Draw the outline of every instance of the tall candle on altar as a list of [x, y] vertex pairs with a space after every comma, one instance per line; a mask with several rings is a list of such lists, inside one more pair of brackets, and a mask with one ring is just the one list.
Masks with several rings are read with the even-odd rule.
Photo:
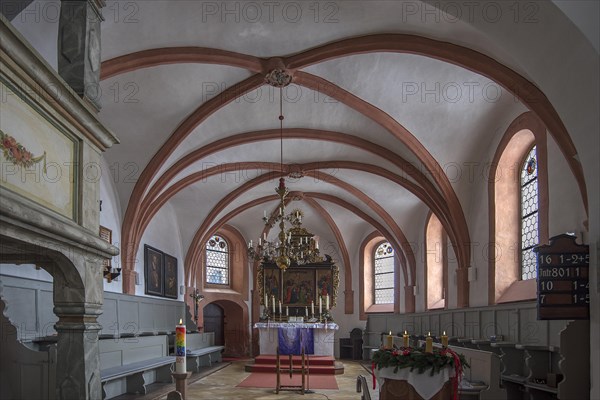
[[330, 309], [329, 296], [330, 295], [326, 295], [326, 310], [329, 310]]
[[314, 306], [314, 301], [311, 301], [311, 315], [315, 316], [314, 315], [315, 313]]
[[393, 332], [389, 331], [389, 335], [386, 338], [386, 344], [385, 348], [388, 349], [392, 349], [393, 347], [393, 340], [392, 333]]
[[182, 319], [180, 319], [179, 323], [176, 327], [175, 343], [176, 367], [176, 373], [182, 374], [186, 373], [186, 327], [182, 323]]
[[274, 315], [276, 311], [275, 304], [275, 298], [273, 294], [272, 296], [272, 311]]
[[403, 336], [403, 347], [409, 347], [409, 335], [408, 335], [406, 330], [405, 329]]
[[433, 339], [430, 334], [430, 332], [429, 332], [427, 337], [426, 338], [426, 347], [425, 352], [430, 353], [434, 352], [433, 351]]
[[319, 314], [322, 314], [322, 296], [319, 296]]
[[282, 305], [281, 301], [278, 302], [279, 309], [279, 313], [281, 316], [282, 312]]

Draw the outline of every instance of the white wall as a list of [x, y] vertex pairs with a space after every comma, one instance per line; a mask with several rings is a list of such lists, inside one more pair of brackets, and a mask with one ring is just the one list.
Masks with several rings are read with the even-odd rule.
[[[114, 179], [108, 164], [104, 158], [101, 159], [101, 169], [102, 173], [100, 181], [100, 199], [102, 202], [102, 210], [100, 213], [100, 225], [112, 230], [112, 243], [122, 251], [121, 246], [121, 230], [122, 212], [116, 190]], [[104, 280], [104, 291], [122, 293], [122, 278], [120, 277], [110, 283]], [[120, 268], [120, 254], [112, 258], [111, 262], [112, 268]]]

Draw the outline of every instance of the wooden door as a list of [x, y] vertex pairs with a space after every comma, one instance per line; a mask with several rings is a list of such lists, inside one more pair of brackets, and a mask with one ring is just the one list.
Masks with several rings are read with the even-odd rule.
[[204, 332], [214, 332], [215, 345], [224, 345], [224, 313], [223, 308], [213, 303], [212, 303], [205, 306], [203, 310], [204, 326]]

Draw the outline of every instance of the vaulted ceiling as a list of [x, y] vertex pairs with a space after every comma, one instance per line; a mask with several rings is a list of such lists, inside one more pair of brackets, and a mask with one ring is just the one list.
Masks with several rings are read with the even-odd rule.
[[[169, 203], [175, 212], [188, 264], [194, 261], [191, 249], [224, 222], [237, 228], [247, 239], [256, 239], [262, 232], [261, 218], [264, 210], [271, 212], [277, 205], [274, 189], [280, 172], [279, 113], [279, 90], [265, 84], [265, 75], [274, 68], [281, 68], [293, 75], [293, 83], [283, 90], [284, 133], [283, 148], [284, 171], [299, 171], [303, 177], [286, 179], [296, 201], [287, 207], [301, 207], [306, 214], [303, 224], [318, 235], [338, 261], [357, 249], [361, 239], [376, 229], [400, 246], [420, 241], [428, 211], [433, 208], [457, 242], [468, 237], [461, 205], [464, 180], [451, 181], [452, 174], [469, 163], [484, 163], [490, 157], [490, 144], [526, 107], [491, 79], [451, 62], [455, 51], [459, 57], [466, 50], [443, 43], [444, 31], [434, 40], [398, 35], [397, 17], [403, 12], [401, 3], [383, 1], [377, 9], [362, 1], [339, 5], [320, 3], [322, 15], [309, 17], [306, 6], [297, 22], [286, 21], [291, 10], [256, 23], [240, 5], [236, 15], [227, 15], [222, 3], [216, 3], [217, 11], [197, 2], [139, 2], [131, 10], [110, 1], [104, 10], [101, 120], [122, 140], [105, 154], [110, 165], [117, 165], [137, 178], [137, 183], [122, 178], [116, 182], [124, 218], [124, 240], [139, 241], [153, 214]], [[449, 28], [477, 34], [461, 23]], [[448, 52], [447, 60], [433, 53]]]
[[[155, 214], [168, 205], [176, 215], [187, 266], [195, 260], [194, 247], [224, 223], [237, 228], [248, 241], [261, 235], [263, 210], [270, 212], [278, 205], [274, 189], [281, 174], [298, 173], [286, 180], [294, 194], [292, 206], [305, 210], [304, 225], [315, 233], [339, 262], [355, 255], [361, 241], [375, 229], [404, 250], [409, 274], [413, 280], [415, 262], [408, 243], [422, 241], [426, 217], [431, 210], [440, 218], [453, 242], [459, 261], [468, 259], [469, 233], [464, 213], [469, 209], [472, 191], [480, 188], [464, 177], [470, 166], [488, 163], [503, 132], [519, 114], [548, 102], [503, 48], [494, 46], [481, 31], [442, 10], [435, 11], [443, 23], [429, 23], [406, 6], [435, 9], [433, 4], [401, 1], [287, 2], [270, 3], [246, 2], [152, 1], [132, 2], [108, 1], [103, 10], [101, 100], [100, 118], [122, 141], [105, 153], [109, 165], [120, 172], [115, 182], [123, 215], [123, 241], [138, 243]], [[277, 67], [294, 76], [292, 84], [283, 90], [283, 172], [280, 166], [279, 91], [265, 83], [265, 75]], [[503, 59], [503, 66], [485, 54], [492, 54]], [[50, 51], [46, 56], [51, 64], [56, 60]]]

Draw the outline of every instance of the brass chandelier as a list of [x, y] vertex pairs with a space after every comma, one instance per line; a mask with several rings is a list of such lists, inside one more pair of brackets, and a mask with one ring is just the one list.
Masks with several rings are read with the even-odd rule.
[[[279, 207], [267, 218], [266, 211], [263, 220], [265, 225], [271, 228], [278, 222], [279, 232], [276, 242], [268, 241], [265, 233], [258, 241], [256, 249], [251, 240], [248, 246], [248, 256], [254, 260], [266, 263], [274, 263], [283, 271], [292, 266], [324, 262], [319, 253], [319, 247], [314, 235], [302, 227], [303, 212], [299, 209], [295, 209], [286, 216], [285, 211], [285, 204], [289, 192], [285, 182], [284, 175], [279, 180], [279, 185], [275, 190], [279, 197]], [[284, 169], [283, 164], [283, 111], [282, 90], [291, 82], [292, 78], [286, 71], [279, 69], [273, 69], [265, 78], [266, 82], [272, 86], [280, 89], [280, 167], [283, 174]], [[285, 225], [286, 220], [293, 226], [286, 231]]]

